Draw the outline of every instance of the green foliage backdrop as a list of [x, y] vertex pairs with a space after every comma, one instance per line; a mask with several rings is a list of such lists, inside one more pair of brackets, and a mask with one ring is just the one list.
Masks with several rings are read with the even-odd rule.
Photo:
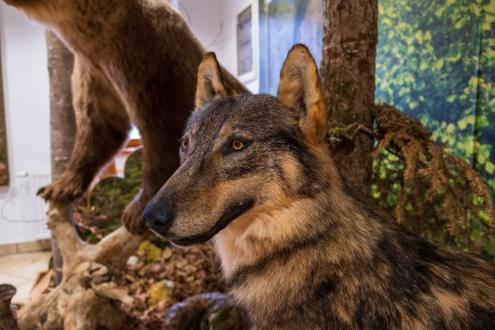
[[[412, 1], [404, 0], [379, 0], [379, 43], [377, 51], [377, 84], [376, 95], [377, 101], [392, 104], [412, 116], [419, 119], [423, 125], [433, 132], [433, 138], [450, 152], [464, 158], [479, 172], [495, 197], [495, 111], [495, 0], [443, 0], [439, 1], [423, 0]], [[382, 176], [393, 182], [385, 196], [374, 187], [374, 197], [389, 204], [391, 210], [397, 200], [401, 177], [397, 175], [400, 165], [395, 156], [390, 154], [380, 163]], [[476, 249], [490, 259], [495, 260], [495, 237], [476, 223], [470, 222], [470, 240], [474, 242], [481, 236], [483, 246]], [[452, 237], [444, 239], [453, 245], [465, 249], [470, 249]]]
[[485, 177], [490, 187], [495, 191], [495, 154], [491, 144], [495, 138], [495, 88], [494, 84], [495, 52], [495, 0], [456, 0], [430, 1], [380, 0], [379, 41], [377, 64], [377, 100], [393, 104], [407, 113], [419, 118], [424, 125], [434, 132], [433, 136], [439, 142], [444, 144], [454, 153], [470, 161]]

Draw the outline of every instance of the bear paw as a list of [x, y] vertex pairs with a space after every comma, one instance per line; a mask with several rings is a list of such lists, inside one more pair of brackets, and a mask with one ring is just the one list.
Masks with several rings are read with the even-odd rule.
[[82, 179], [71, 173], [65, 173], [46, 186], [39, 189], [37, 195], [48, 201], [59, 204], [70, 202], [75, 200], [80, 197], [85, 193], [86, 189]]
[[142, 214], [147, 203], [148, 202], [142, 201], [141, 193], [140, 192], [126, 208], [122, 216], [122, 220], [127, 230], [133, 234], [138, 235], [142, 235], [148, 233], [149, 230], [142, 220]]

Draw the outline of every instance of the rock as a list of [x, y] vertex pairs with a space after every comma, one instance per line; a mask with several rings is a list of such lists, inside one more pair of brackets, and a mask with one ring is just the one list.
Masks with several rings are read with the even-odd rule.
[[133, 255], [132, 257], [131, 255], [127, 261], [127, 266], [130, 270], [134, 270], [136, 269], [139, 262], [139, 258], [138, 257]]

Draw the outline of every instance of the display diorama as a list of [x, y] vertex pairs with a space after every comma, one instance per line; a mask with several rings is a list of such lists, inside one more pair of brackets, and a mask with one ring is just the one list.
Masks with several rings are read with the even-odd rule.
[[[166, 1], [3, 0], [52, 30], [47, 35], [51, 92], [52, 168], [54, 181], [38, 192], [48, 203], [48, 225], [54, 240], [53, 268], [37, 285], [28, 304], [11, 308], [15, 287], [0, 285], [0, 329], [213, 329], [456, 328], [495, 328], [495, 276], [493, 243], [495, 214], [490, 190], [481, 176], [468, 162], [436, 143], [424, 125], [391, 105], [375, 103], [378, 0], [323, 1], [322, 47], [320, 71], [307, 46], [295, 45], [288, 54], [279, 55], [277, 96], [253, 95], [200, 44], [178, 12]], [[140, 130], [143, 147], [128, 156], [123, 178], [111, 177], [96, 180], [98, 174], [125, 143], [132, 124]], [[6, 147], [0, 143], [0, 185], [9, 179], [2, 179], [2, 162], [6, 163]], [[261, 5], [260, 13], [267, 16], [284, 1], [274, 1], [272, 7]], [[5, 133], [0, 104], [0, 136]], [[314, 1], [308, 1], [310, 12], [315, 13]], [[465, 252], [481, 254], [481, 258]]]

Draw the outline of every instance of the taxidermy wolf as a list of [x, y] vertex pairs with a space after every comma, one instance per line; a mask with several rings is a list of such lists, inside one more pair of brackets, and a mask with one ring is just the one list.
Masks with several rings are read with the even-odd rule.
[[[141, 233], [143, 228], [141, 220], [142, 211], [147, 203], [179, 165], [179, 158], [177, 154], [178, 142], [190, 109], [194, 108], [195, 85], [198, 67], [206, 52], [181, 17], [166, 0], [2, 0], [23, 11], [31, 18], [46, 25], [58, 35], [75, 55], [75, 66], [72, 80], [73, 102], [77, 120], [77, 134], [74, 149], [64, 173], [53, 182], [38, 192], [42, 197], [55, 204], [71, 202], [83, 194], [101, 169], [123, 145], [127, 138], [132, 122], [139, 128], [144, 146], [143, 189], [124, 212], [123, 219], [128, 229], [135, 233]], [[246, 89], [225, 71], [226, 88], [245, 93]]]
[[199, 69], [197, 96], [198, 107], [188, 120], [180, 150], [181, 165], [147, 206], [144, 213], [144, 221], [156, 233], [179, 245], [186, 245], [214, 239], [232, 295], [249, 313], [255, 329], [495, 329], [495, 267], [471, 255], [437, 247], [399, 227], [370, 205], [352, 196], [346, 187], [328, 151], [326, 143], [327, 115], [315, 62], [306, 47], [297, 44], [289, 53], [282, 68], [278, 97], [259, 95], [229, 96], [224, 84], [220, 68], [213, 53], [206, 56]]

